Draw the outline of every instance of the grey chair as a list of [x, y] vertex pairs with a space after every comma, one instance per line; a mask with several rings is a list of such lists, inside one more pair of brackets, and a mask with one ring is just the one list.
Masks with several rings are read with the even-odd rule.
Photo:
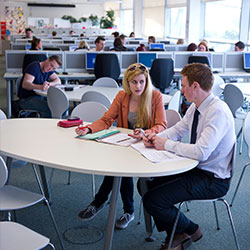
[[241, 120], [242, 120], [242, 125], [237, 135], [237, 140], [240, 136], [240, 148], [239, 152], [240, 154], [242, 153], [243, 139], [242, 129], [244, 120], [246, 116], [246, 112], [243, 111], [241, 107], [242, 107], [244, 101], [244, 97], [242, 91], [236, 86], [232, 84], [227, 84], [224, 89], [224, 100], [227, 104], [229, 107], [234, 117], [235, 118]]
[[212, 90], [211, 90], [214, 95], [220, 97], [222, 95], [223, 91], [220, 87], [220, 85], [225, 84], [225, 80], [224, 82], [223, 78], [216, 74], [214, 74], [214, 81], [213, 85]]
[[[37, 171], [34, 165], [32, 164], [33, 169], [41, 192], [41, 194], [36, 193], [25, 190], [11, 185], [6, 184], [8, 177], [8, 170], [6, 165], [2, 157], [0, 155], [0, 211], [4, 211], [8, 213], [8, 220], [11, 221], [11, 211], [14, 211], [25, 208], [30, 207], [38, 203], [43, 201], [47, 207], [55, 229], [60, 242], [62, 248], [64, 249], [64, 247], [61, 236], [58, 230], [58, 228], [51, 209], [48, 201], [45, 196]], [[1, 242], [2, 244], [2, 239]]]
[[[233, 233], [235, 243], [236, 247], [237, 250], [240, 250], [239, 242], [233, 220], [229, 204], [228, 203], [223, 197], [219, 197], [215, 199], [194, 200], [190, 201], [192, 202], [206, 202], [213, 203], [215, 214], [216, 222], [217, 226], [217, 230], [221, 229], [220, 228], [217, 213], [216, 206], [216, 202], [222, 202], [226, 207], [228, 215]], [[171, 248], [171, 245], [173, 241], [174, 236], [180, 214], [181, 209], [182, 205], [186, 202], [181, 202], [178, 207], [178, 212], [176, 216], [176, 217], [172, 231], [168, 247], [168, 250], [172, 249]], [[234, 146], [233, 145], [233, 150], [231, 162], [232, 166], [232, 174], [235, 165], [236, 155], [236, 144], [237, 146], [236, 142]]]
[[[93, 122], [101, 118], [108, 109], [102, 104], [98, 102], [89, 101], [87, 102], [83, 102], [76, 106], [73, 110], [71, 114], [71, 116], [76, 116], [86, 122]], [[92, 176], [92, 188], [93, 198], [95, 195], [95, 178], [93, 174]], [[70, 183], [70, 173], [69, 176], [68, 182]]]
[[54, 244], [50, 243], [50, 239], [24, 226], [18, 223], [10, 221], [1, 221], [0, 224], [0, 233], [1, 237], [0, 250], [5, 250], [9, 249], [13, 250], [28, 249], [42, 249], [47, 246], [49, 245], [52, 249], [55, 249]]
[[179, 121], [181, 120], [181, 116], [177, 111], [170, 109], [168, 109], [165, 111], [167, 123], [167, 127], [169, 128], [173, 126]]
[[177, 112], [179, 112], [180, 104], [181, 91], [179, 89], [178, 92], [177, 90], [171, 99], [168, 105], [168, 109], [175, 110]]
[[109, 108], [111, 104], [111, 102], [109, 98], [105, 95], [102, 93], [95, 91], [88, 91], [84, 93], [81, 98], [81, 103], [84, 102], [92, 101], [101, 103], [102, 104], [106, 107]]
[[[248, 156], [250, 159], [250, 112], [248, 112], [246, 117], [244, 121], [243, 130], [243, 136], [248, 148]], [[246, 169], [250, 164], [250, 162], [248, 162], [243, 168], [238, 182], [234, 193], [232, 199], [231, 203], [230, 205], [232, 206], [235, 199], [237, 193], [244, 174]]]
[[116, 81], [112, 78], [108, 77], [102, 77], [96, 80], [95, 81], [93, 84], [93, 86], [100, 87], [108, 87], [119, 88], [119, 86]]
[[64, 113], [68, 110], [69, 106], [69, 100], [67, 96], [64, 92], [64, 91], [59, 88], [58, 88], [54, 86], [49, 87], [49, 88], [47, 92], [47, 102], [53, 118], [61, 119]]

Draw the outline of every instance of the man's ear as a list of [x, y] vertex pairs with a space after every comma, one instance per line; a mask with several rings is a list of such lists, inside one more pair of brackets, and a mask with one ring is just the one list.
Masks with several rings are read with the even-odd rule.
[[194, 89], [198, 90], [196, 89], [200, 88], [200, 84], [198, 82], [194, 81], [193, 84]]

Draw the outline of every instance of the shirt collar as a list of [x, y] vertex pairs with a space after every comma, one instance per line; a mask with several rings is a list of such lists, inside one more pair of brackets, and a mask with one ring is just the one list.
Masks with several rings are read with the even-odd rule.
[[208, 106], [209, 108], [209, 104], [214, 98], [214, 94], [212, 93], [210, 93], [204, 100], [199, 107], [198, 110], [200, 113], [201, 114], [205, 111]]

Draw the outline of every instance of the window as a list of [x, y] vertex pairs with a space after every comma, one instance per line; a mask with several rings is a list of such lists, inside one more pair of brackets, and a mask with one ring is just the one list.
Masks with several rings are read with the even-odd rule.
[[180, 8], [171, 8], [170, 11], [170, 32], [169, 36], [173, 38], [185, 38], [186, 17], [186, 7], [182, 7]]

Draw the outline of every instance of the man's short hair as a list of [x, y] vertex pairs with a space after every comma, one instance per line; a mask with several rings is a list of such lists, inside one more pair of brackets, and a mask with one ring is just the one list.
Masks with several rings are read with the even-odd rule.
[[55, 60], [60, 67], [62, 64], [61, 58], [60, 57], [56, 55], [53, 55], [48, 58], [51, 62], [52, 61]]
[[192, 85], [194, 81], [198, 82], [202, 90], [203, 89], [205, 91], [210, 91], [213, 85], [214, 78], [211, 70], [206, 64], [198, 63], [190, 63], [192, 64], [187, 64], [180, 72], [182, 76], [186, 76], [190, 86]]
[[156, 40], [154, 36], [149, 36], [148, 39], [149, 40], [150, 39], [154, 44], [156, 41]]
[[245, 46], [245, 44], [241, 41], [237, 41], [239, 42], [235, 43], [235, 47], [236, 45], [239, 49], [244, 50]]
[[105, 38], [101, 36], [98, 36], [95, 41], [95, 44], [100, 42], [101, 40], [104, 41], [105, 41]]
[[122, 33], [119, 37], [121, 38], [119, 39], [125, 39], [127, 36], [123, 34]]
[[30, 31], [33, 33], [33, 32], [31, 28], [26, 28], [25, 31], [26, 34], [29, 30]]

